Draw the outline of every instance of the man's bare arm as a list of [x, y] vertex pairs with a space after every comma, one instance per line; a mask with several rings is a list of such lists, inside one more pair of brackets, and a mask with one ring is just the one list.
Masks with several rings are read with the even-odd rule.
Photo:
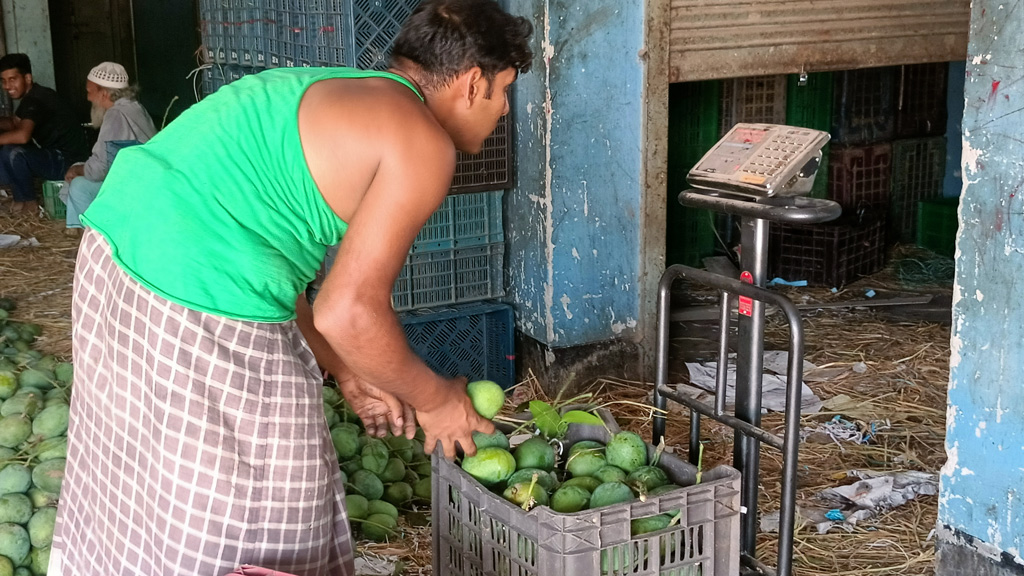
[[0, 145], [6, 145], [10, 144], [17, 145], [24, 145], [31, 141], [32, 134], [34, 127], [34, 121], [30, 120], [18, 119], [15, 116], [13, 128], [0, 134]]
[[[315, 325], [355, 375], [413, 406], [426, 433], [428, 450], [433, 449], [433, 439], [441, 441], [446, 454], [453, 458], [456, 441], [470, 454], [475, 450], [470, 433], [474, 430], [489, 432], [494, 427], [474, 413], [461, 381], [440, 378], [411, 351], [390, 300], [393, 285], [416, 235], [447, 193], [454, 165], [454, 146], [418, 102], [414, 108], [394, 110], [394, 117], [382, 119], [363, 140], [365, 146], [380, 148], [371, 184], [358, 203], [334, 264], [318, 295], [314, 310]], [[322, 115], [320, 125], [326, 127]], [[328, 198], [332, 191], [323, 191]]]

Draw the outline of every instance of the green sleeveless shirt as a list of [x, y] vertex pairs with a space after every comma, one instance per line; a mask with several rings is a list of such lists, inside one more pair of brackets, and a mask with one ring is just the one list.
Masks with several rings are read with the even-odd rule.
[[302, 149], [297, 125], [300, 100], [312, 84], [323, 79], [383, 77], [400, 81], [422, 97], [407, 80], [389, 73], [340, 68], [286, 68], [268, 70], [236, 80], [189, 109], [146, 144], [123, 149], [82, 221], [107, 238], [118, 266], [148, 289], [188, 308], [236, 319], [278, 323], [295, 318], [295, 299], [314, 278], [329, 246], [339, 243], [348, 225], [333, 212], [313, 182]]

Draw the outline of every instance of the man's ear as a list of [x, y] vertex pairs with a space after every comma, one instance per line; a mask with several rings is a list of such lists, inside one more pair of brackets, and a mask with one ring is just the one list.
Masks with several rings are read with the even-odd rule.
[[479, 67], [474, 67], [465, 73], [464, 80], [466, 83], [466, 102], [468, 107], [476, 104], [479, 100], [484, 98], [487, 88], [487, 81]]
[[33, 83], [33, 78], [32, 73], [27, 73], [24, 75], [27, 83]]

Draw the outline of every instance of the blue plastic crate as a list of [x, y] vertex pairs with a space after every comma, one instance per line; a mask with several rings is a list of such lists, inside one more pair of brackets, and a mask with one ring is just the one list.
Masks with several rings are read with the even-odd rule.
[[[303, 11], [285, 9], [277, 11], [277, 39], [279, 48], [280, 66], [287, 67], [312, 66], [312, 41], [310, 25], [311, 14]], [[287, 0], [293, 3], [300, 0]]]
[[113, 163], [119, 151], [125, 148], [141, 144], [138, 140], [112, 140], [106, 142], [106, 150], [108, 169]]
[[235, 81], [249, 74], [255, 73], [253, 69], [239, 66], [234, 66], [230, 65], [225, 67], [225, 81], [228, 83]]
[[434, 310], [409, 312], [400, 316], [410, 347], [434, 370], [445, 377], [466, 376], [470, 381], [484, 379], [493, 381], [507, 389], [515, 384], [514, 318], [512, 306], [489, 302]]
[[225, 40], [224, 44], [226, 51], [226, 64], [242, 65], [243, 61], [242, 56], [245, 37], [243, 30], [243, 23], [237, 11], [232, 11], [231, 20], [225, 24]]
[[490, 299], [503, 296], [504, 242], [487, 245], [453, 250], [442, 250], [413, 253], [409, 255], [396, 281], [392, 295], [393, 309], [400, 311]]
[[212, 8], [202, 17], [201, 28], [201, 38], [206, 51], [207, 60], [212, 63], [223, 64], [227, 63], [227, 35], [232, 31], [230, 20], [232, 11], [222, 8]]
[[247, 45], [251, 51], [253, 66], [260, 68], [268, 67], [271, 60], [271, 55], [278, 51], [277, 38], [277, 16], [276, 11], [265, 9], [260, 13], [260, 17], [252, 22], [248, 28]]
[[201, 87], [203, 96], [208, 96], [214, 92], [226, 83], [225, 75], [223, 66], [214, 64], [204, 69], [202, 75]]
[[238, 57], [238, 63], [243, 66], [252, 67], [259, 65], [258, 60], [264, 60], [261, 38], [263, 32], [262, 27], [264, 20], [264, 8], [255, 0], [242, 0], [243, 7], [236, 9], [236, 15], [239, 19], [236, 30], [239, 37], [236, 44], [236, 48], [239, 52]]
[[310, 17], [312, 34], [313, 52], [312, 57], [316, 65], [323, 66], [342, 66], [346, 64], [344, 51], [345, 23], [345, 14], [339, 11], [333, 12], [314, 13]]
[[502, 200], [503, 191], [448, 196], [439, 208], [428, 220], [414, 242], [411, 252], [415, 253], [419, 252], [461, 248], [503, 242]]

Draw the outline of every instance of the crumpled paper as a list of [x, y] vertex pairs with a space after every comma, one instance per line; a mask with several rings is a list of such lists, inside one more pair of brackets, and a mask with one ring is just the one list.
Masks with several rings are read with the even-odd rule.
[[[803, 502], [798, 507], [798, 523], [814, 524], [819, 534], [825, 534], [835, 526], [851, 532], [859, 522], [873, 518], [883, 512], [903, 505], [921, 495], [933, 495], [938, 493], [938, 478], [937, 474], [915, 471], [893, 472], [878, 472], [866, 470], [850, 470], [846, 475], [862, 479], [850, 485], [826, 489], [818, 493], [815, 498], [830, 504], [826, 506], [816, 506]], [[777, 532], [779, 525], [779, 511], [762, 515], [759, 524], [762, 532]]]
[[0, 234], [0, 249], [31, 247], [36, 247], [41, 245], [35, 237], [24, 239], [19, 235], [7, 234]]
[[[771, 411], [781, 412], [785, 410], [786, 402], [786, 377], [788, 373], [788, 351], [765, 351], [763, 360], [765, 372], [762, 377], [762, 412]], [[691, 384], [703, 390], [714, 393], [716, 389], [717, 362], [687, 362], [686, 366], [689, 372]], [[801, 412], [805, 414], [820, 412], [823, 403], [806, 384], [802, 382], [801, 397]], [[727, 371], [726, 404], [734, 404], [736, 391], [736, 355], [730, 355]], [[802, 365], [805, 372], [815, 369], [815, 365], [805, 360]], [[683, 388], [687, 385], [679, 385], [679, 393], [688, 394]]]

